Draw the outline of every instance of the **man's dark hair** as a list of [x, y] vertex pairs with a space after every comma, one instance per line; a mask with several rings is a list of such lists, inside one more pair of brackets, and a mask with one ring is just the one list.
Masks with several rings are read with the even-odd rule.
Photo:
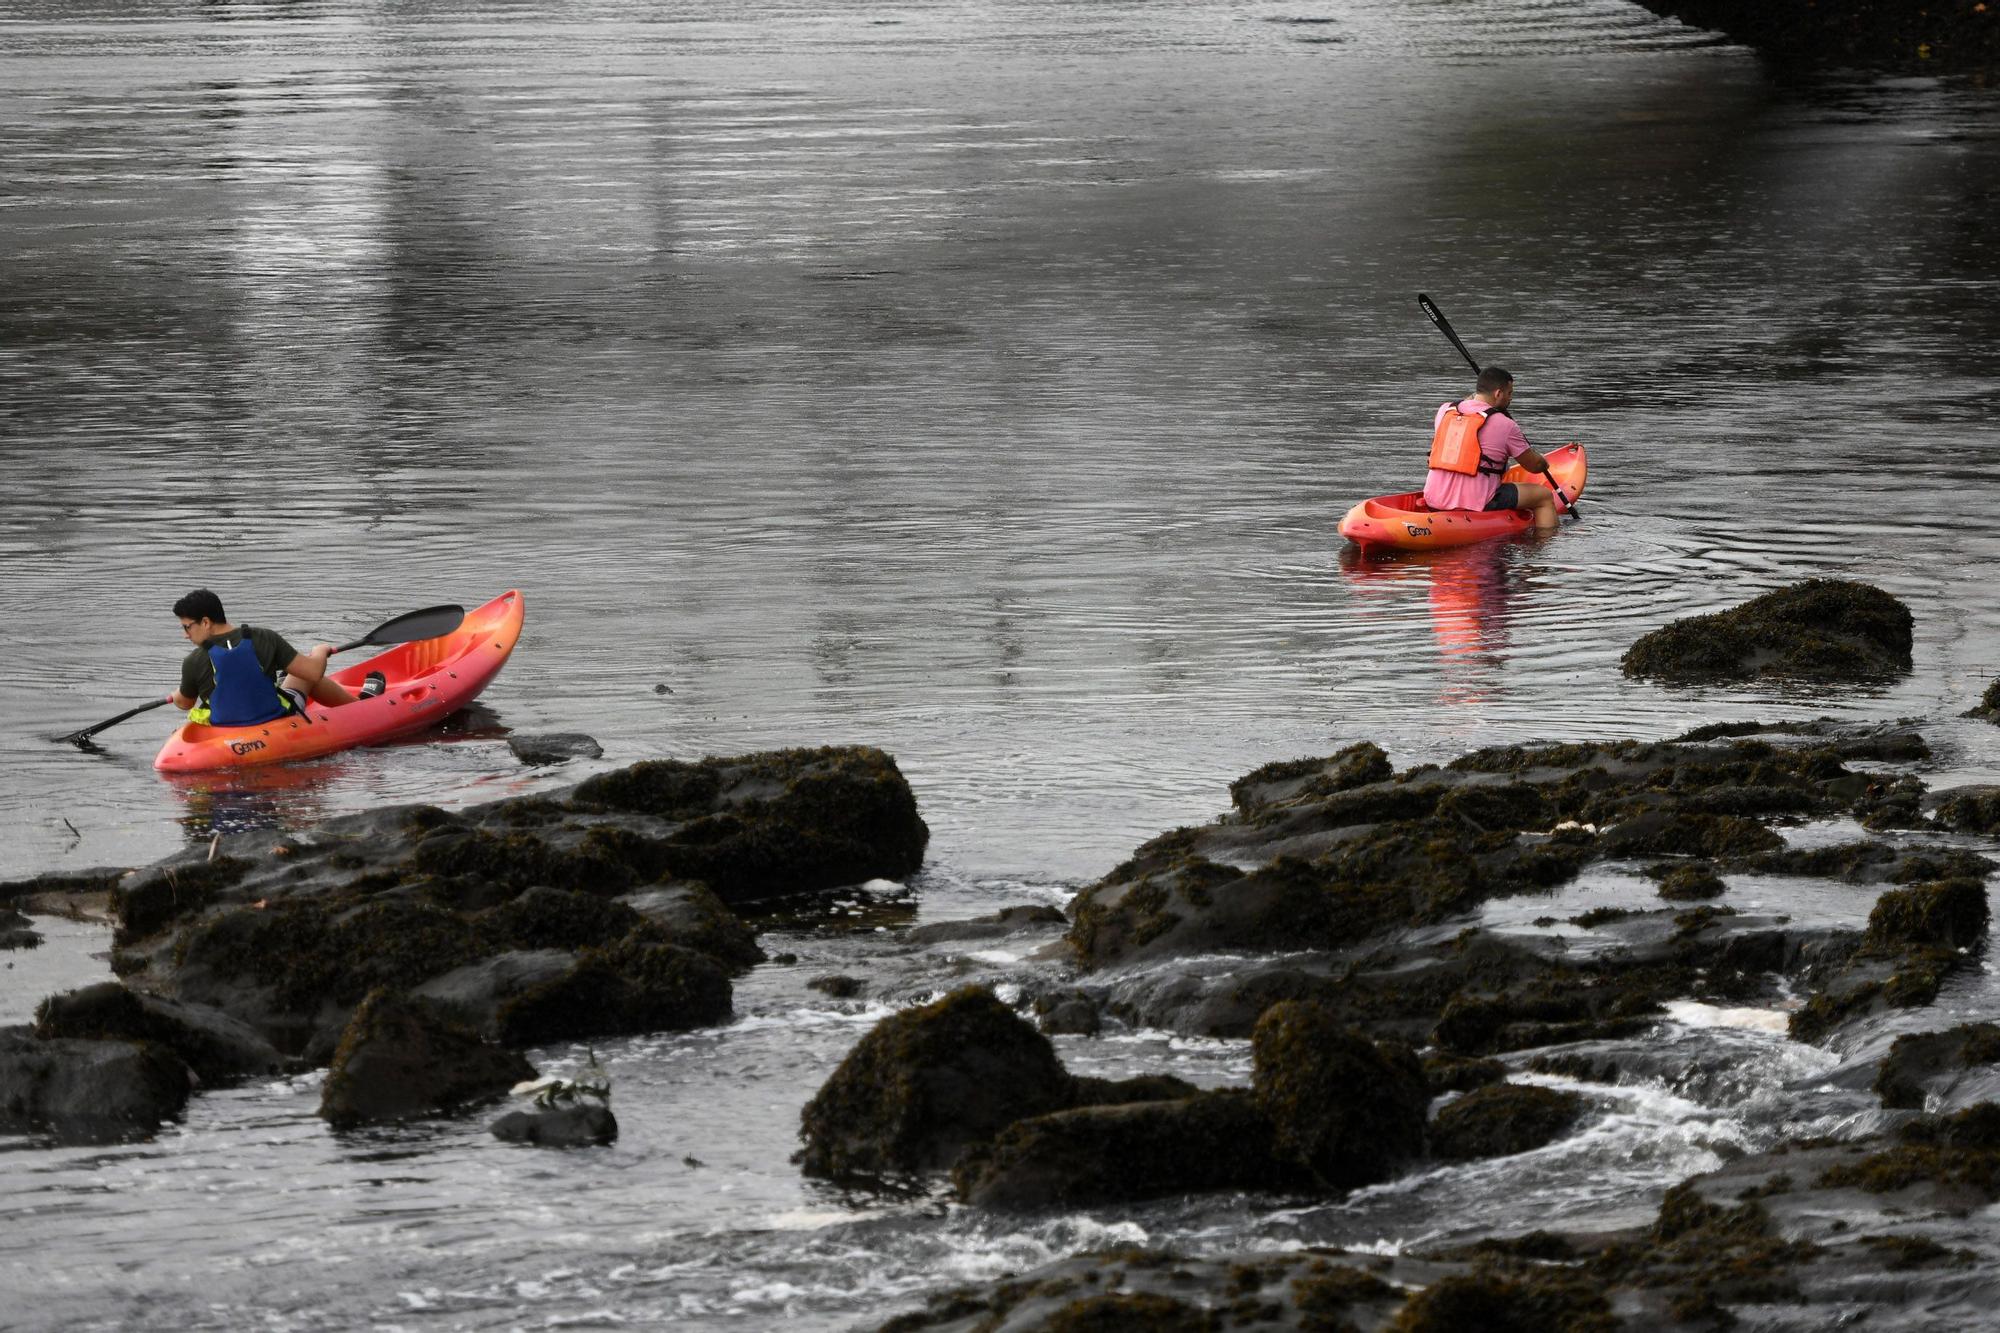
[[1488, 366], [1479, 373], [1476, 383], [1476, 391], [1482, 393], [1493, 393], [1512, 384], [1515, 377], [1507, 370], [1497, 366]]
[[197, 589], [185, 595], [175, 602], [172, 609], [175, 616], [192, 622], [208, 619], [218, 624], [226, 624], [227, 620], [222, 603], [216, 593], [206, 589]]

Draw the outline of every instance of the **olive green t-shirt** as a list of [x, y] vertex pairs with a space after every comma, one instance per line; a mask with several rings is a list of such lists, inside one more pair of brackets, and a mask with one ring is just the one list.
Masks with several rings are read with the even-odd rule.
[[246, 634], [252, 643], [260, 668], [274, 682], [300, 653], [277, 632], [255, 626], [239, 625], [229, 633], [212, 639], [189, 653], [183, 661], [179, 693], [206, 702], [214, 684], [214, 665], [208, 651], [209, 646], [234, 647]]

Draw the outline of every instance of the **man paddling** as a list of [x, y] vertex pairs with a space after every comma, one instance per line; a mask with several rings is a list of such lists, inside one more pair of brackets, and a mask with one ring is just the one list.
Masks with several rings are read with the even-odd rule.
[[[1513, 397], [1513, 376], [1505, 369], [1489, 365], [1478, 374], [1474, 397], [1440, 406], [1434, 419], [1434, 434], [1423, 498], [1432, 510], [1474, 510], [1529, 509], [1537, 531], [1554, 531], [1559, 519], [1547, 460], [1530, 445], [1506, 411]], [[1515, 458], [1529, 470], [1549, 477], [1550, 485], [1502, 483], [1500, 477]]]
[[[190, 711], [190, 720], [217, 726], [248, 726], [303, 712], [307, 699], [327, 707], [353, 703], [357, 696], [325, 675], [333, 645], [321, 643], [302, 655], [277, 632], [260, 627], [230, 625], [218, 595], [200, 588], [175, 601], [173, 608], [184, 635], [195, 645], [183, 661], [179, 688], [166, 697], [175, 706]], [[379, 675], [371, 675], [362, 697], [380, 692]]]

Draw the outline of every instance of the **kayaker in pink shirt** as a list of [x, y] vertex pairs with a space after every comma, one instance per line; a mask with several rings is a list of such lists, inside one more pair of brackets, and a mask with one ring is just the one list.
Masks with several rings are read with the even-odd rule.
[[[1422, 496], [1429, 508], [1486, 511], [1515, 508], [1531, 510], [1537, 531], [1555, 530], [1558, 517], [1547, 460], [1528, 444], [1516, 423], [1505, 413], [1512, 399], [1514, 377], [1506, 370], [1490, 365], [1480, 372], [1473, 397], [1442, 405], [1434, 416], [1431, 464]], [[1530, 471], [1550, 476], [1550, 485], [1505, 483], [1499, 478], [1516, 459]], [[1471, 446], [1476, 433], [1476, 456]]]

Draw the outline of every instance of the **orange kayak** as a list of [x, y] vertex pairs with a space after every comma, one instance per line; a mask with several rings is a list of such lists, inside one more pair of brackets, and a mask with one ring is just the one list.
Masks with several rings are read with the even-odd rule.
[[[1528, 509], [1431, 511], [1419, 492], [1374, 497], [1354, 505], [1341, 520], [1338, 532], [1366, 552], [1372, 549], [1429, 550], [1462, 545], [1526, 531], [1533, 520]], [[1572, 443], [1544, 454], [1560, 487], [1558, 512], [1566, 512], [1585, 486], [1587, 467], [1583, 446]], [[1541, 483], [1541, 477], [1517, 466], [1503, 474], [1502, 482]]]
[[166, 741], [155, 760], [155, 769], [168, 772], [195, 772], [302, 760], [400, 737], [429, 728], [472, 701], [501, 670], [519, 637], [525, 611], [519, 591], [511, 590], [468, 612], [459, 628], [446, 636], [396, 645], [378, 655], [332, 673], [333, 679], [357, 693], [370, 672], [381, 672], [388, 683], [381, 694], [332, 709], [314, 703], [307, 708], [308, 721], [290, 717], [243, 727], [220, 727], [185, 722]]

